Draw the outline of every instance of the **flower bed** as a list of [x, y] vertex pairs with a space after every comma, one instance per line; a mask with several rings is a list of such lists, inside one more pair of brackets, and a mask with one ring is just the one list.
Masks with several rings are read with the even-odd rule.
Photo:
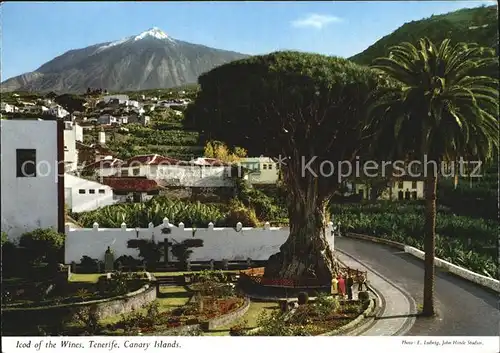
[[293, 312], [283, 312], [277, 311], [261, 316], [258, 321], [258, 329], [251, 331], [247, 335], [253, 336], [309, 336], [324, 335], [338, 330], [357, 319], [370, 306], [370, 301], [340, 301], [335, 298], [319, 295], [314, 302], [308, 302], [298, 306]]
[[126, 333], [138, 333], [145, 334], [158, 332], [191, 325], [203, 325], [204, 323], [235, 311], [242, 307], [245, 303], [245, 299], [240, 297], [213, 298], [211, 297], [199, 297], [195, 300], [192, 300], [185, 306], [161, 313], [157, 303], [148, 307], [145, 313], [135, 312], [124, 317], [117, 323], [108, 327], [110, 331], [122, 330]]
[[167, 332], [172, 329], [196, 325], [202, 326], [203, 330], [214, 326], [211, 322], [220, 318], [224, 318], [225, 323], [227, 321], [225, 317], [235, 312], [244, 307], [247, 301], [236, 293], [234, 284], [223, 282], [226, 277], [220, 277], [217, 272], [206, 271], [198, 276], [198, 282], [191, 284], [188, 288], [193, 294], [188, 303], [184, 306], [161, 312], [158, 303], [147, 308], [146, 313], [134, 313], [129, 315], [116, 324], [108, 328], [112, 330], [122, 330], [131, 334], [135, 333], [148, 334], [163, 332]]

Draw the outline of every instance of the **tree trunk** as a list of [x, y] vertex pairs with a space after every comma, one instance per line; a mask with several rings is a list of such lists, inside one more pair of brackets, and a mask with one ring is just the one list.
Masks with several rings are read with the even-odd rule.
[[314, 278], [330, 285], [332, 277], [337, 275], [339, 271], [339, 267], [327, 240], [325, 234], [325, 206], [324, 202], [316, 202], [320, 204], [313, 204], [318, 199], [310, 198], [314, 201], [304, 202], [299, 198], [295, 198], [289, 207], [290, 229], [290, 234], [287, 240], [280, 248], [280, 252], [271, 256], [265, 269], [264, 277], [286, 279], [295, 279]]
[[431, 316], [435, 315], [435, 303], [434, 299], [435, 279], [435, 268], [434, 264], [435, 252], [435, 240], [436, 218], [436, 200], [437, 178], [434, 174], [427, 176], [425, 193], [426, 201], [426, 209], [424, 241], [424, 250], [425, 254], [424, 265], [424, 281], [423, 306], [422, 315], [427, 316]]

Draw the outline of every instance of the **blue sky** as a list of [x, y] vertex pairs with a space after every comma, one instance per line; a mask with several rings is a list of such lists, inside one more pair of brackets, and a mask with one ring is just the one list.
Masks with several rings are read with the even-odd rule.
[[1, 4], [2, 18], [2, 80], [27, 72], [35, 70], [44, 63], [69, 50], [104, 42], [111, 41], [138, 34], [152, 27], [158, 27], [174, 38], [194, 43], [251, 54], [260, 54], [282, 49], [292, 49], [348, 57], [365, 49], [377, 40], [393, 31], [406, 22], [467, 7], [496, 4], [492, 1], [469, 1], [331, 2], [115, 2], [63, 2], [37, 3], [9, 2]]

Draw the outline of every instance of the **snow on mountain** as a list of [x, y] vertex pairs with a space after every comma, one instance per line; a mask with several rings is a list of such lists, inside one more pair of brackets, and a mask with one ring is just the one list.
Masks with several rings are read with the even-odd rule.
[[144, 39], [150, 37], [157, 39], [164, 40], [168, 40], [175, 43], [175, 40], [169, 36], [158, 27], [153, 27], [143, 32], [138, 35], [134, 36], [130, 36], [120, 40], [108, 43], [98, 48], [95, 53], [98, 53], [109, 48], [119, 45], [123, 44], [129, 41], [136, 41]]
[[143, 39], [149, 36], [158, 39], [168, 39], [172, 40], [167, 34], [157, 27], [154, 27], [150, 29], [141, 33], [134, 38], [135, 41]]
[[157, 27], [153, 27], [137, 35], [130, 36], [119, 40], [95, 44], [84, 48], [70, 50], [44, 64], [33, 72], [11, 78], [3, 82], [0, 87], [2, 92], [20, 90], [46, 92], [50, 91], [72, 93], [84, 92], [90, 87], [97, 87], [111, 91], [125, 91], [174, 87], [197, 82], [198, 76], [216, 67], [228, 62], [248, 57], [244, 54], [218, 49], [174, 39]]

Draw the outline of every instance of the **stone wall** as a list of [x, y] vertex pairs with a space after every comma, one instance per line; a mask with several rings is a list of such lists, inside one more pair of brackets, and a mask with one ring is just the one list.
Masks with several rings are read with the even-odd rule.
[[43, 307], [19, 308], [2, 308], [2, 325], [5, 327], [17, 327], [23, 323], [28, 326], [37, 325], [42, 325], [45, 323], [50, 322], [55, 318], [62, 321], [65, 318], [70, 318], [79, 310], [89, 307], [95, 308], [97, 314], [101, 319], [130, 312], [156, 300], [156, 288], [147, 284], [138, 290], [119, 297], [109, 298], [98, 300], [84, 302]]

